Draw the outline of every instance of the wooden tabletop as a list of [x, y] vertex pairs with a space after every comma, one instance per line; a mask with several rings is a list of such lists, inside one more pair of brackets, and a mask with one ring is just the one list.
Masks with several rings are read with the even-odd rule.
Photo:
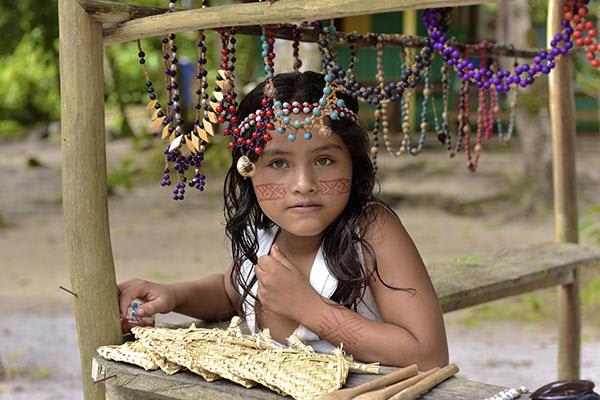
[[[179, 372], [173, 375], [167, 375], [161, 371], [147, 371], [135, 366], [106, 360], [97, 355], [94, 359], [95, 367], [95, 380], [115, 376], [105, 381], [107, 391], [107, 399], [116, 400], [133, 399], [162, 400], [170, 399], [187, 400], [219, 400], [223, 399], [240, 400], [260, 400], [291, 399], [279, 395], [261, 386], [248, 389], [224, 379], [208, 383], [201, 377], [189, 372]], [[495, 394], [505, 388], [454, 377], [442, 383], [423, 396], [422, 400], [482, 400]], [[344, 387], [352, 387], [380, 376], [376, 375], [355, 373], [351, 372]], [[382, 366], [380, 374], [391, 372], [394, 368]]]

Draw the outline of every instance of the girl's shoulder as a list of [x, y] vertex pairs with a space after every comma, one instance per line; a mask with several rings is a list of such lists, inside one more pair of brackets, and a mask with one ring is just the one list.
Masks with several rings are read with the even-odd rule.
[[362, 239], [370, 245], [378, 256], [382, 253], [389, 254], [397, 254], [408, 247], [414, 247], [413, 241], [404, 227], [397, 213], [389, 206], [381, 201], [371, 201], [365, 206], [361, 226]]

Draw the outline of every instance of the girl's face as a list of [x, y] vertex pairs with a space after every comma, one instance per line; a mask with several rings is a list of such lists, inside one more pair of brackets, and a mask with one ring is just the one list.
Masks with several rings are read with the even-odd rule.
[[339, 135], [332, 133], [327, 138], [317, 133], [318, 128], [313, 128], [311, 140], [304, 139], [302, 131], [298, 132], [296, 141], [292, 142], [288, 141], [287, 134], [272, 133], [273, 139], [266, 144], [262, 155], [256, 163], [256, 172], [252, 179], [253, 186], [260, 206], [264, 213], [283, 230], [298, 236], [315, 236], [321, 234], [341, 213], [348, 203], [352, 181], [352, 158], [349, 150]]

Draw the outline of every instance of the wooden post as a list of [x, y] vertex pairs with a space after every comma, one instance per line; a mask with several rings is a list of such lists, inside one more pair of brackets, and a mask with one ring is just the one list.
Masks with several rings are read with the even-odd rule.
[[[555, 237], [557, 242], [578, 242], [578, 221], [576, 197], [575, 142], [574, 95], [572, 83], [571, 57], [563, 57], [556, 61], [556, 67], [549, 77], [550, 109], [553, 146], [553, 166]], [[578, 269], [574, 269], [573, 283], [559, 287], [559, 328], [558, 379], [575, 379], [579, 377], [580, 369], [580, 334], [581, 328]], [[555, 33], [561, 31], [561, 0], [549, 0], [548, 7], [547, 36], [549, 44]]]
[[[418, 15], [416, 9], [411, 9], [403, 12], [403, 34], [414, 37], [417, 37]], [[416, 100], [417, 94], [416, 89], [412, 94], [409, 106], [409, 119], [410, 127], [411, 131], [417, 131], [421, 128], [416, 127], [416, 123], [417, 119], [415, 113]]]
[[114, 267], [109, 232], [107, 199], [103, 83], [103, 41], [101, 24], [92, 20], [82, 8], [77, 0], [59, 0], [60, 66], [62, 157], [62, 196], [65, 226], [66, 258], [69, 269], [71, 289], [75, 294], [74, 307], [79, 344], [84, 396], [86, 400], [104, 400], [104, 388], [102, 384], [94, 385], [91, 379], [91, 362], [96, 349], [100, 345], [121, 343], [121, 339]]

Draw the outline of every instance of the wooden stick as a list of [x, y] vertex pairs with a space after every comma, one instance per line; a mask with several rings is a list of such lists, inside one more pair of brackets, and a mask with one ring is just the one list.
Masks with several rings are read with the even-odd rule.
[[449, 364], [449, 365], [435, 372], [423, 380], [393, 396], [388, 400], [414, 400], [440, 383], [456, 374], [460, 369], [454, 364]]
[[82, 375], [83, 397], [88, 400], [105, 398], [104, 385], [94, 385], [91, 377], [92, 359], [100, 345], [121, 343], [121, 330], [119, 320], [119, 308], [116, 293], [116, 279], [110, 239], [107, 198], [104, 102], [103, 48], [101, 24], [91, 19], [80, 6], [77, 0], [58, 0], [59, 20], [61, 119], [61, 150], [62, 196], [66, 249], [65, 254], [69, 272], [71, 291], [77, 294], [73, 302], [78, 339]]
[[[556, 68], [549, 77], [550, 116], [552, 137], [555, 238], [557, 242], [578, 242], [578, 221], [575, 152], [576, 129], [572, 66], [572, 57], [566, 56], [556, 61]], [[581, 333], [581, 320], [579, 282], [579, 274], [576, 268], [573, 272], [573, 282], [559, 287], [559, 329], [558, 352], [558, 379], [578, 379], [580, 374]], [[548, 0], [547, 32], [555, 32], [560, 29], [562, 17], [562, 2], [558, 0]]]
[[363, 393], [409, 378], [417, 375], [418, 371], [417, 365], [415, 364], [408, 367], [400, 369], [355, 387], [338, 390], [334, 392], [325, 394], [317, 399], [319, 400], [350, 400]]
[[376, 2], [367, 2], [363, 0], [279, 0], [269, 5], [265, 2], [259, 2], [236, 4], [181, 11], [167, 14], [155, 15], [131, 20], [104, 31], [104, 43], [115, 43], [150, 37], [161, 36], [165, 34], [214, 28], [291, 23], [299, 21], [315, 21], [361, 15], [368, 15], [416, 8], [421, 9], [451, 6], [471, 5], [491, 2], [495, 0], [380, 0]]
[[362, 394], [355, 398], [354, 400], [385, 400], [405, 389], [419, 382], [440, 369], [441, 368], [437, 367], [424, 372], [420, 373], [416, 376], [376, 391]]

